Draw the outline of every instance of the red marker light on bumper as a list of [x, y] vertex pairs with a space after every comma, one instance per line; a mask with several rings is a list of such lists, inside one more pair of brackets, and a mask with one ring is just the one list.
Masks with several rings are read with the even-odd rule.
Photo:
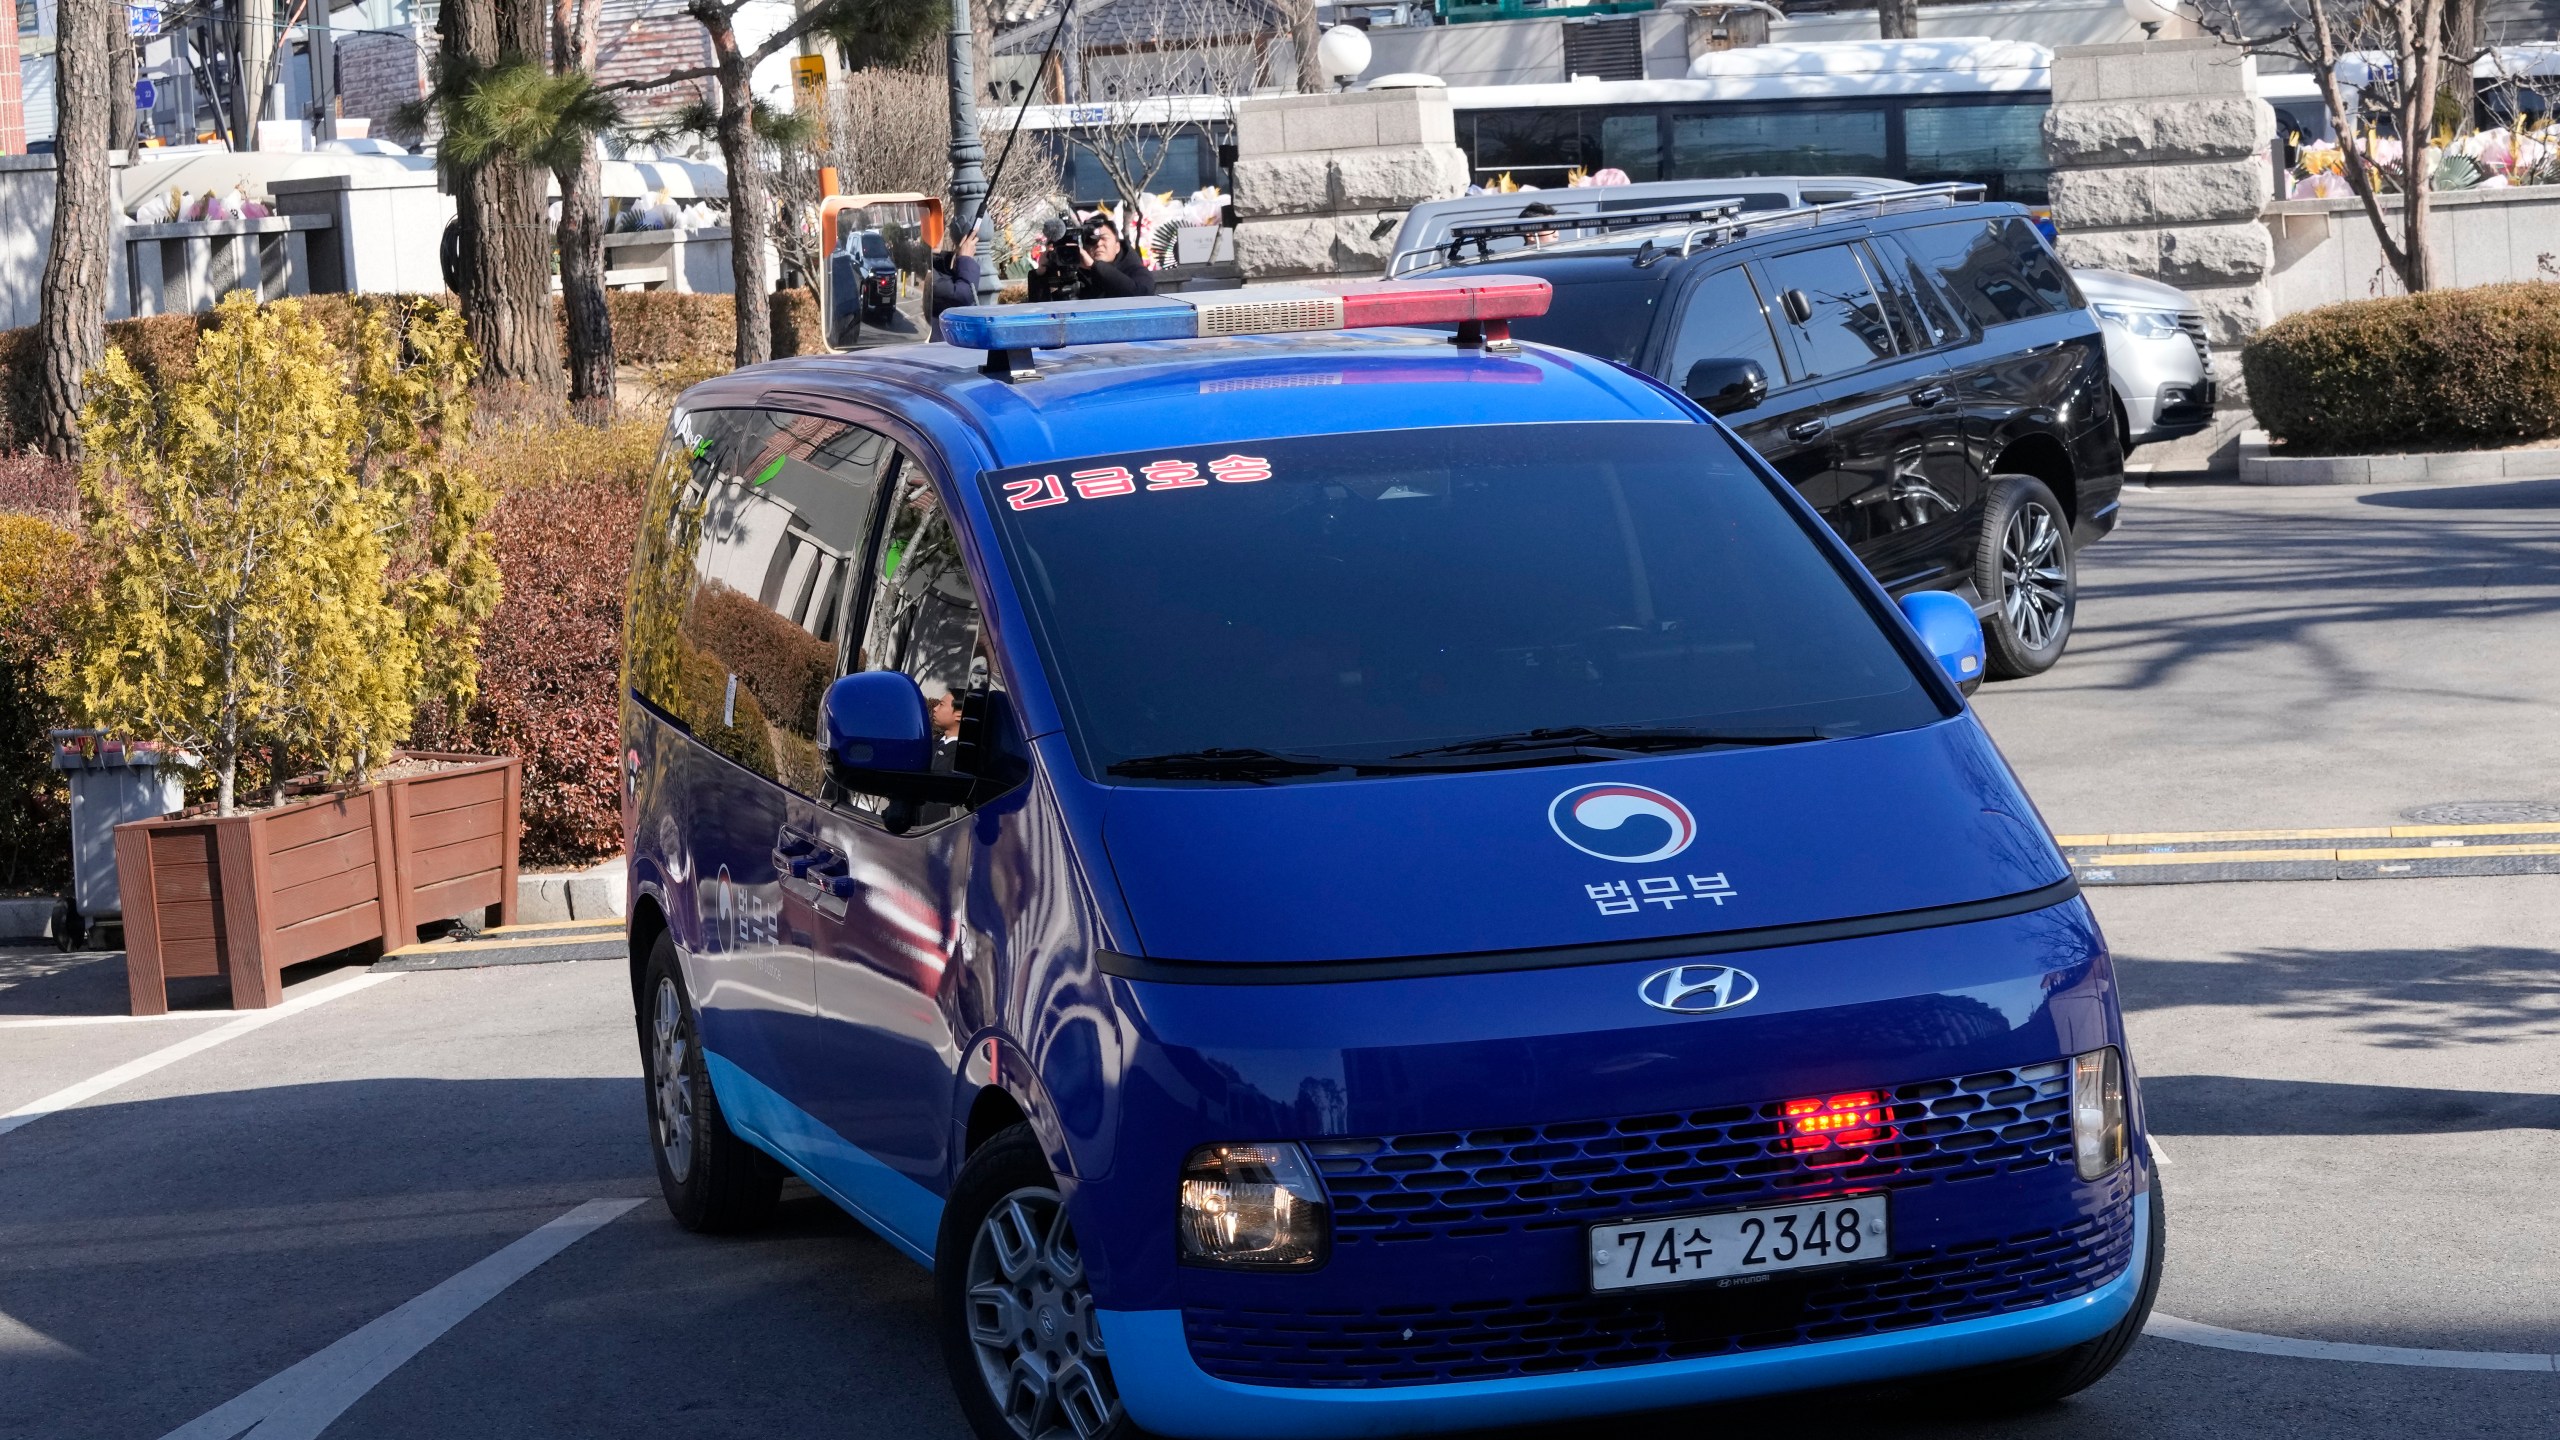
[[1882, 1093], [1869, 1091], [1787, 1101], [1782, 1106], [1785, 1148], [1801, 1152], [1869, 1146], [1890, 1138], [1892, 1132]]

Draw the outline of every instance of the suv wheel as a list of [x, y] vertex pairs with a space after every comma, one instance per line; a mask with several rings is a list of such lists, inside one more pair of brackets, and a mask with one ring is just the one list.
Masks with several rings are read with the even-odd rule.
[[945, 1360], [965, 1414], [979, 1440], [1131, 1440], [1138, 1433], [1118, 1400], [1086, 1274], [1060, 1192], [1029, 1126], [1016, 1124], [989, 1140], [964, 1164], [945, 1210], [937, 1243], [936, 1296]]
[[654, 1156], [664, 1198], [675, 1219], [687, 1229], [702, 1232], [733, 1232], [756, 1228], [771, 1217], [785, 1176], [779, 1163], [735, 1135], [726, 1124], [710, 1082], [700, 1042], [697, 1017], [686, 992], [671, 937], [662, 931], [653, 945], [641, 988], [638, 1026]]
[[2052, 667], [2068, 644], [2076, 606], [2076, 585], [2067, 511], [2043, 482], [2027, 475], [1994, 476], [1978, 548], [1974, 579], [1976, 592], [1996, 602], [1984, 625], [1989, 679], [2008, 679], [2037, 675]]

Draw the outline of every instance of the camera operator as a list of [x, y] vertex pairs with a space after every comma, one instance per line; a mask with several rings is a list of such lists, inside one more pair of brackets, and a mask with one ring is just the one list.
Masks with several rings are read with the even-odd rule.
[[1064, 228], [1052, 239], [1043, 262], [1029, 277], [1028, 298], [1033, 301], [1126, 297], [1154, 293], [1153, 277], [1138, 263], [1133, 276], [1130, 264], [1135, 262], [1120, 243], [1116, 229], [1104, 220], [1084, 225]]

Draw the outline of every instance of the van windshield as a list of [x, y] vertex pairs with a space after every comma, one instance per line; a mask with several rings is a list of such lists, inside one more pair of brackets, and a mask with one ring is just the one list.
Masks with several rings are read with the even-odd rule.
[[1914, 728], [1942, 718], [1938, 701], [1848, 578], [1720, 433], [1698, 424], [1619, 422], [1417, 429], [1173, 448], [988, 474], [988, 493], [1084, 765], [1099, 778], [1249, 782], [1584, 759], [1714, 744], [1788, 743]]

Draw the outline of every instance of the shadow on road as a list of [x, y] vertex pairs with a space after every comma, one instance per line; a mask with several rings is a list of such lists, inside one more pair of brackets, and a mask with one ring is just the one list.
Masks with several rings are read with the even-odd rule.
[[2119, 955], [2117, 967], [2127, 1010], [2145, 1011], [2194, 1006], [2254, 1007], [2271, 1018], [2325, 1021], [2390, 1049], [2509, 1044], [2560, 1038], [2560, 953], [2524, 946], [2479, 945], [2437, 950], [2390, 948], [2347, 950], [2280, 948], [2242, 951], [2229, 961], [2162, 961]]
[[2146, 1112], [2160, 1134], [2179, 1136], [2317, 1136], [2445, 1134], [2524, 1129], [2560, 1129], [2560, 1095], [2469, 1091], [2206, 1075], [2146, 1076], [2141, 1087]]
[[2418, 510], [2535, 510], [2560, 508], [2560, 480], [2538, 480], [2382, 492], [2356, 497], [2359, 504], [2395, 509]]

